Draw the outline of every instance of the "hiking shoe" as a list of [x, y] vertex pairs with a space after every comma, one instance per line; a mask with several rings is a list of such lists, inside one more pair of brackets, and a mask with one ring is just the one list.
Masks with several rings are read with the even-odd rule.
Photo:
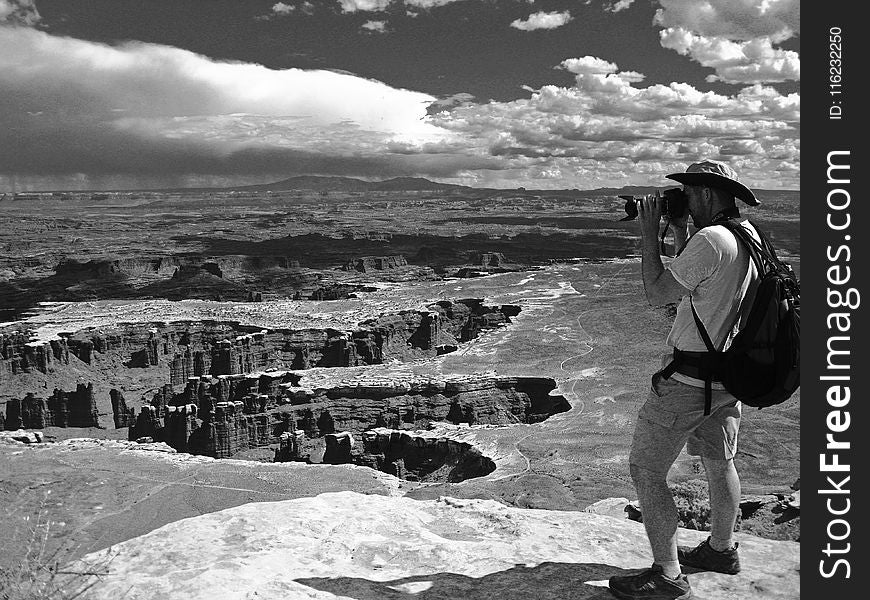
[[678, 546], [678, 559], [680, 564], [706, 571], [713, 571], [726, 574], [736, 574], [740, 572], [741, 568], [737, 549], [739, 545], [735, 542], [734, 548], [722, 552], [714, 550], [709, 543], [710, 537], [694, 548], [683, 546]]
[[616, 597], [625, 600], [688, 600], [693, 598], [691, 587], [685, 575], [681, 575], [675, 579], [671, 579], [665, 576], [660, 565], [654, 564], [650, 568], [636, 575], [613, 576], [609, 580], [609, 588]]

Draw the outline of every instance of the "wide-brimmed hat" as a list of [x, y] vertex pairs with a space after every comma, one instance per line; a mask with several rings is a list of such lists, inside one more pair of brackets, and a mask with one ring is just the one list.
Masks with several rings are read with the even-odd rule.
[[706, 160], [689, 165], [685, 173], [676, 173], [665, 176], [684, 185], [697, 186], [705, 186], [723, 189], [750, 206], [757, 206], [760, 202], [748, 187], [739, 182], [736, 172], [727, 164], [712, 160]]

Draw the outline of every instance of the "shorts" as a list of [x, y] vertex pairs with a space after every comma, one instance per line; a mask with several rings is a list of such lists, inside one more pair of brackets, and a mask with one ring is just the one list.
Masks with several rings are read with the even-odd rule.
[[685, 446], [689, 455], [722, 460], [733, 459], [737, 450], [737, 437], [741, 415], [741, 403], [727, 391], [712, 390], [711, 414], [705, 416], [705, 392], [703, 388], [690, 386], [671, 379], [664, 379], [657, 372], [653, 377], [649, 397], [639, 411], [632, 442], [629, 463], [653, 472], [666, 474]]

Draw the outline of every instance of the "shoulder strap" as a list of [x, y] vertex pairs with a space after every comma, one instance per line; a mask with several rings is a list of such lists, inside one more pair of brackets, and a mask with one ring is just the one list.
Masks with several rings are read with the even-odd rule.
[[694, 319], [700, 335], [709, 352], [715, 352], [717, 351], [707, 331], [694, 306], [691, 295], [689, 295], [690, 304]]
[[[708, 350], [708, 357], [712, 357], [716, 356], [717, 352], [708, 333], [695, 308], [690, 294], [689, 299], [694, 319], [700, 335]], [[711, 363], [713, 362], [708, 360], [703, 371], [704, 376], [705, 402], [705, 406], [704, 415], [709, 415], [711, 410], [712, 400], [712, 382], [714, 374]]]
[[734, 234], [736, 239], [742, 242], [749, 252], [752, 260], [755, 264], [759, 276], [764, 275], [768, 271], [776, 268], [781, 263], [776, 255], [775, 250], [767, 237], [759, 227], [750, 219], [749, 223], [758, 234], [761, 240], [760, 244], [741, 224], [730, 221], [719, 223]]

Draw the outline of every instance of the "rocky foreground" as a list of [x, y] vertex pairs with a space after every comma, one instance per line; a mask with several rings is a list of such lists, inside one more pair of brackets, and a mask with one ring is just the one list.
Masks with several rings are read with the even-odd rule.
[[[61, 560], [60, 574], [43, 588], [51, 592], [40, 596], [17, 595], [11, 598], [74, 598], [73, 592], [87, 588], [88, 600], [305, 599], [522, 599], [612, 598], [605, 585], [610, 576], [646, 566], [652, 561], [641, 523], [629, 520], [625, 498], [613, 498], [590, 505], [585, 511], [518, 508], [493, 500], [436, 493], [442, 488], [402, 480], [382, 472], [353, 465], [305, 465], [297, 463], [263, 463], [180, 454], [165, 444], [137, 444], [125, 441], [77, 439], [42, 444], [37, 431], [0, 434], [0, 484], [0, 491], [9, 503], [0, 503], [0, 539], [4, 540], [0, 571], [26, 576]], [[799, 542], [772, 540], [738, 532], [744, 571], [735, 577], [703, 572], [689, 574], [698, 599], [799, 598]], [[681, 542], [695, 544], [707, 535], [702, 531], [680, 530]], [[15, 578], [0, 581], [0, 598], [6, 590]], [[514, 468], [504, 463], [489, 478]], [[448, 489], [462, 494], [467, 482]], [[48, 544], [33, 552], [33, 540]]]
[[[353, 599], [418, 598], [432, 599], [483, 598], [520, 599], [611, 598], [605, 582], [610, 576], [650, 565], [651, 559], [642, 524], [599, 514], [512, 508], [491, 500], [442, 498], [427, 501], [343, 491], [278, 502], [253, 503], [171, 523], [147, 534], [85, 557], [77, 568], [107, 570], [101, 582], [92, 589], [95, 599], [154, 599]], [[689, 576], [697, 597], [708, 599], [799, 598], [799, 544], [738, 535], [744, 571], [735, 576], [697, 572]], [[707, 536], [704, 532], [681, 530], [681, 540], [693, 544]]]

